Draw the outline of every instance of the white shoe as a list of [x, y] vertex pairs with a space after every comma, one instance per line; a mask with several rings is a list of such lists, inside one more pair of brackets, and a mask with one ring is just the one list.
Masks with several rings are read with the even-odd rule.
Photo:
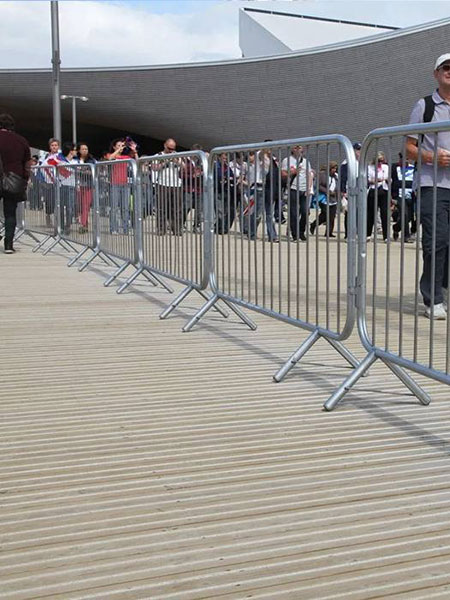
[[[435, 320], [445, 320], [447, 316], [446, 310], [443, 303], [439, 303], [441, 304], [435, 304], [433, 308], [433, 318]], [[432, 308], [431, 306], [427, 306], [425, 307], [425, 311], [424, 313], [427, 318], [431, 319], [432, 317], [431, 312], [432, 312], [431, 308]]]

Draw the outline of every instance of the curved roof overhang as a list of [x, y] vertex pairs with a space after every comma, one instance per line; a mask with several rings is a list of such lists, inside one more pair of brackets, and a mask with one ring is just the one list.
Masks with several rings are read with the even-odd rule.
[[[184, 147], [196, 141], [208, 146], [263, 140], [268, 137], [277, 139], [333, 133], [343, 133], [354, 139], [360, 139], [372, 128], [407, 122], [412, 105], [416, 99], [430, 92], [433, 87], [433, 65], [437, 56], [449, 50], [450, 18], [423, 25], [381, 34], [354, 41], [265, 58], [232, 60], [213, 63], [200, 63], [146, 67], [63, 69], [61, 73], [61, 93], [89, 96], [89, 102], [81, 106], [78, 113], [79, 122], [85, 126], [119, 129], [157, 139], [173, 136]], [[32, 127], [52, 132], [51, 91], [52, 87], [51, 71], [40, 69], [0, 70], [0, 104], [20, 119], [20, 115]], [[70, 122], [70, 106], [63, 104], [63, 118]]]

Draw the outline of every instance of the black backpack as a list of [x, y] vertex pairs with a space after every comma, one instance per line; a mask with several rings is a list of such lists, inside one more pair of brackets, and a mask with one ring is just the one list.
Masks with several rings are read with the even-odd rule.
[[423, 123], [427, 123], [431, 122], [434, 115], [435, 107], [435, 103], [432, 97], [432, 95], [427, 95], [429, 96], [424, 97], [425, 107], [423, 115]]

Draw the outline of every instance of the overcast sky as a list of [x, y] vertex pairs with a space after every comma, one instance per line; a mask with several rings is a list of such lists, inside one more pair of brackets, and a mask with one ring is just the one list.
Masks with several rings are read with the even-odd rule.
[[[450, 1], [416, 0], [365, 1], [323, 0], [181, 0], [115, 1], [65, 0], [59, 2], [60, 18], [61, 56], [63, 67], [145, 65], [230, 59], [240, 57], [238, 21], [238, 13], [241, 6], [257, 7], [316, 16], [323, 16], [398, 26], [407, 26], [450, 16]], [[0, 68], [50, 68], [50, 14], [49, 1], [0, 1]]]

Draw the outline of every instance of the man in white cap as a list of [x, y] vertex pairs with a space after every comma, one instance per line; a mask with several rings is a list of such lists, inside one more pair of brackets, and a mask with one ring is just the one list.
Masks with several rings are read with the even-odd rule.
[[[420, 283], [420, 289], [425, 305], [425, 317], [445, 320], [447, 308], [450, 214], [450, 130], [439, 133], [436, 138], [434, 133], [421, 136], [421, 167], [417, 183], [420, 188], [420, 220], [422, 227], [423, 272]], [[411, 124], [418, 123], [450, 121], [450, 52], [440, 56], [435, 63], [434, 76], [438, 83], [438, 87], [431, 96], [420, 99], [413, 108], [410, 119]], [[418, 135], [411, 135], [407, 140], [407, 157], [417, 162], [419, 153], [418, 146]], [[436, 191], [436, 222], [435, 243], [433, 239], [433, 199]], [[434, 306], [431, 308], [432, 296], [433, 254], [435, 258], [434, 263]], [[437, 163], [437, 175], [435, 175], [434, 164], [435, 159]]]

